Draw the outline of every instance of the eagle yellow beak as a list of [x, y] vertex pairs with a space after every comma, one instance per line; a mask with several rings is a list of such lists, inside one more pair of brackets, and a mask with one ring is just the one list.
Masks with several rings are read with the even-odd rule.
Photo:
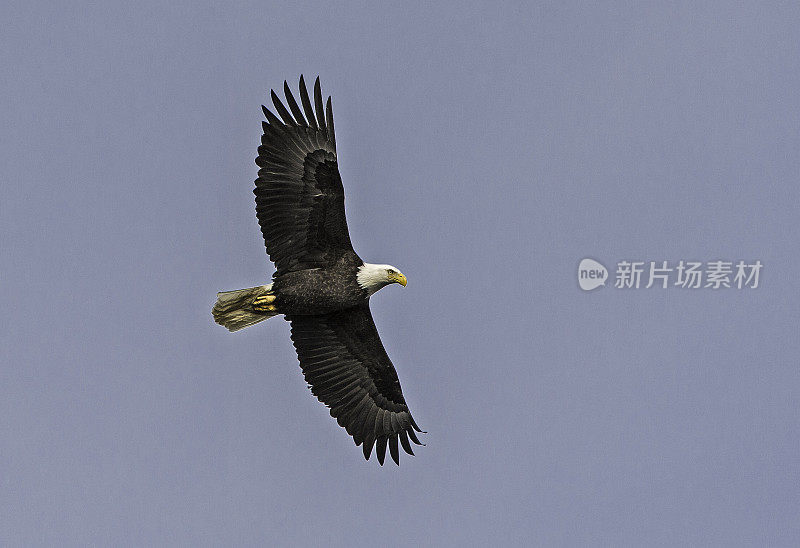
[[390, 281], [394, 283], [397, 283], [405, 287], [407, 284], [407, 279], [402, 273], [398, 272], [396, 273], [390, 274], [389, 277]]

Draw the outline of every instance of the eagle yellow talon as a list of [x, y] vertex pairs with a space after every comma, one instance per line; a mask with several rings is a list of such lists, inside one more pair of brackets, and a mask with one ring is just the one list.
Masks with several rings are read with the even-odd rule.
[[276, 299], [276, 297], [272, 295], [265, 295], [257, 298], [253, 300], [252, 304], [254, 311], [261, 312], [273, 312], [277, 309], [273, 304]]

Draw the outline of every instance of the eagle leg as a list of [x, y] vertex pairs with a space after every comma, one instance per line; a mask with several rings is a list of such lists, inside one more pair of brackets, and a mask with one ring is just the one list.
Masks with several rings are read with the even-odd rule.
[[258, 297], [252, 301], [252, 306], [254, 311], [266, 313], [270, 312], [274, 312], [276, 308], [273, 303], [277, 298], [273, 295], [266, 295]]

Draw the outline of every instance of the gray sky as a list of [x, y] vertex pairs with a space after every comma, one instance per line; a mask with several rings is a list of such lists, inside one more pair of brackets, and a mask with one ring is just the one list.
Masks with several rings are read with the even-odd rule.
[[[800, 207], [800, 11], [790, 3], [635, 3], [511, 5], [444, 3], [427, 6], [229, 2], [6, 3], [0, 37], [0, 157], [2, 164], [0, 291], [5, 312], [0, 340], [0, 544], [260, 545], [266, 543], [344, 546], [501, 544], [576, 545], [797, 545], [800, 541], [800, 369], [797, 214]], [[321, 76], [324, 94], [332, 94], [350, 230], [357, 251], [366, 261], [395, 264], [409, 277], [408, 287], [390, 286], [371, 299], [376, 322], [427, 444], [397, 467], [368, 461], [306, 387], [283, 320], [278, 318], [233, 335], [213, 323], [210, 312], [216, 292], [264, 283], [272, 273], [254, 215], [252, 188], [263, 101], [287, 78], [294, 89], [300, 74]], [[760, 260], [764, 265], [758, 289], [578, 289], [575, 269], [583, 257], [597, 258], [613, 271], [618, 260]]]

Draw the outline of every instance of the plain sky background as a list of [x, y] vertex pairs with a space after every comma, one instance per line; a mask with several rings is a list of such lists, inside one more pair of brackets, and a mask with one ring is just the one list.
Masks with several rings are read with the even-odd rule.
[[[0, 102], [0, 299], [0, 543], [7, 545], [538, 545], [787, 546], [800, 544], [800, 314], [798, 220], [800, 209], [800, 10], [794, 2], [564, 3], [282, 3], [254, 2], [13, 2], [2, 7]], [[282, 318], [233, 334], [212, 323], [215, 292], [263, 283], [272, 275], [255, 218], [252, 191], [262, 112], [270, 88], [295, 83], [301, 72], [333, 96], [339, 158], [353, 243], [365, 261], [394, 263], [409, 277], [408, 287], [390, 286], [372, 298], [372, 312], [427, 444], [397, 466], [368, 461], [306, 387]], [[578, 289], [576, 264], [587, 255], [612, 266], [617, 260], [762, 260], [761, 288], [753, 290]]]

